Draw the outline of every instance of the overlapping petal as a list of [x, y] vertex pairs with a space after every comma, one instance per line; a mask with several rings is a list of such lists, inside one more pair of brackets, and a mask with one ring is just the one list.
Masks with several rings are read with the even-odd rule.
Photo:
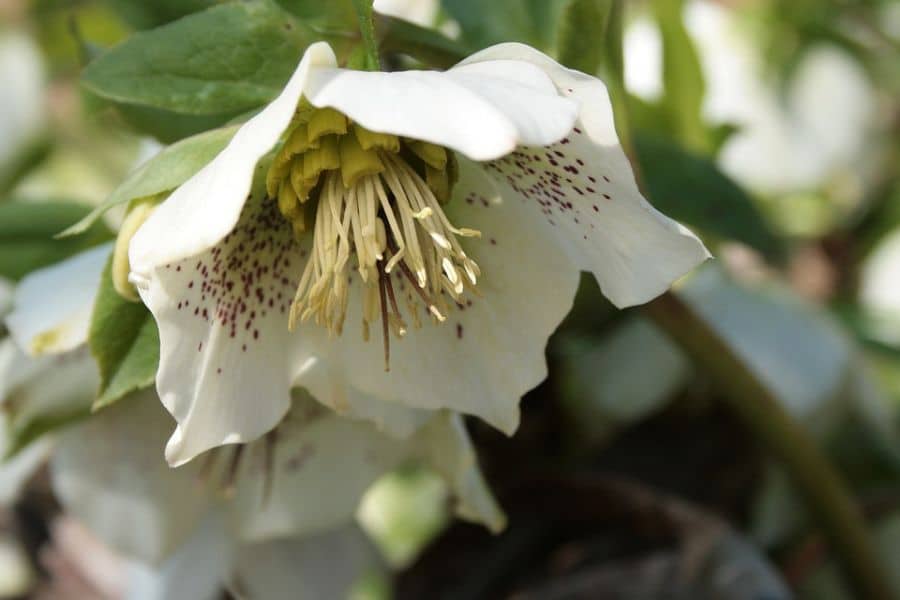
[[562, 95], [577, 101], [580, 107], [578, 120], [567, 136], [553, 144], [540, 147], [523, 147], [485, 166], [503, 189], [504, 198], [518, 198], [522, 207], [541, 216], [542, 224], [578, 267], [593, 272], [605, 295], [617, 306], [624, 307], [647, 302], [668, 289], [672, 283], [710, 256], [703, 244], [688, 230], [655, 210], [641, 195], [615, 130], [612, 108], [606, 87], [599, 79], [563, 67], [545, 55], [523, 44], [507, 43], [486, 49], [465, 60], [464, 66], [489, 65], [498, 61], [523, 61], [538, 67], [550, 77]]
[[178, 466], [211, 447], [223, 444], [252, 441], [275, 426], [284, 416], [290, 405], [291, 370], [308, 359], [303, 344], [290, 344], [286, 313], [296, 288], [297, 272], [304, 259], [303, 250], [294, 243], [288, 224], [278, 216], [274, 204], [257, 197], [248, 203], [237, 226], [212, 248], [187, 259], [155, 267], [147, 288], [140, 293], [159, 325], [161, 351], [157, 388], [163, 403], [179, 424], [166, 448], [168, 462]]
[[557, 141], [570, 130], [577, 115], [577, 104], [559, 95], [550, 79], [541, 70], [526, 62], [501, 60], [490, 63], [454, 68], [445, 72], [429, 71], [367, 72], [333, 68], [311, 71], [305, 95], [314, 106], [335, 108], [368, 129], [430, 142], [458, 151], [474, 160], [488, 160], [501, 157], [521, 145], [544, 145]]
[[310, 46], [281, 94], [262, 111], [241, 127], [224, 150], [211, 162], [175, 191], [138, 230], [130, 244], [129, 255], [132, 276], [140, 288], [152, 278], [154, 269], [166, 264], [177, 262], [209, 250], [223, 239], [237, 225], [245, 203], [249, 196], [259, 160], [270, 151], [286, 130], [294, 114], [311, 70], [318, 66], [334, 67], [337, 63], [328, 44], [318, 43]]

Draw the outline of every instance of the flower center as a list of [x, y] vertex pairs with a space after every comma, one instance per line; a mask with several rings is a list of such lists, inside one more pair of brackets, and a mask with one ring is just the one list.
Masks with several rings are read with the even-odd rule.
[[382, 321], [386, 370], [389, 370], [390, 336], [403, 337], [409, 329], [397, 302], [392, 274], [396, 273], [401, 284], [410, 287], [414, 293], [407, 296], [407, 309], [416, 328], [421, 327], [419, 302], [436, 322], [443, 322], [449, 309], [448, 299], [461, 304], [467, 291], [477, 294], [478, 265], [464, 253], [457, 237], [480, 237], [480, 232], [452, 226], [441, 206], [449, 200], [456, 175], [455, 159], [446, 149], [429, 143], [368, 131], [333, 109], [316, 109], [300, 106], [287, 139], [267, 172], [267, 190], [298, 237], [312, 228], [313, 234], [312, 250], [290, 310], [289, 329], [312, 318], [334, 335], [341, 335], [346, 315], [353, 270], [357, 270], [362, 284], [362, 338], [369, 340], [371, 324]]

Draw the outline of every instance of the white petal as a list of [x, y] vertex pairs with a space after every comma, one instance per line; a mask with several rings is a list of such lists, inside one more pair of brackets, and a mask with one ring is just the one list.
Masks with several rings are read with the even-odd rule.
[[[353, 517], [362, 495], [375, 479], [410, 455], [411, 444], [381, 434], [367, 423], [337, 416], [307, 396], [295, 399], [295, 406], [278, 430], [271, 473], [267, 466], [265, 442], [259, 442], [245, 450], [234, 507], [242, 539], [253, 541], [293, 535], [304, 535], [323, 531], [349, 522]], [[266, 485], [271, 485], [270, 495], [266, 498]]]
[[169, 600], [174, 599], [213, 600], [221, 597], [236, 551], [234, 540], [227, 535], [227, 529], [220, 514], [215, 511], [205, 516], [187, 541], [156, 570], [136, 565], [132, 567], [128, 583], [127, 600]]
[[[432, 324], [419, 298], [397, 275], [394, 283], [404, 318], [412, 325], [412, 318], [403, 299], [409, 297], [422, 312], [423, 328], [411, 328], [404, 338], [391, 340], [391, 372], [385, 373], [379, 330], [374, 331], [371, 343], [363, 343], [357, 329], [362, 318], [358, 280], [354, 278], [345, 329], [342, 337], [319, 342], [330, 364], [348, 365], [344, 376], [352, 387], [383, 400], [426, 409], [446, 408], [478, 416], [510, 435], [518, 427], [520, 397], [546, 377], [545, 343], [569, 310], [578, 284], [578, 270], [552, 240], [552, 233], [538, 224], [539, 214], [522, 210], [518, 200], [499, 202], [488, 179], [466, 159], [460, 158], [461, 178], [454, 190], [455, 198], [447, 206], [448, 217], [456, 226], [480, 229], [483, 238], [461, 240], [467, 254], [481, 266], [482, 275], [477, 285], [484, 297], [472, 297], [470, 306], [452, 307], [444, 324]], [[325, 337], [316, 327], [309, 327], [310, 335]]]
[[384, 568], [375, 549], [359, 528], [352, 525], [314, 536], [242, 546], [235, 562], [234, 589], [244, 597], [271, 600], [318, 599], [335, 599], [350, 598], [351, 589], [364, 577], [380, 571]]
[[0, 170], [7, 168], [23, 149], [26, 144], [33, 141], [46, 122], [44, 95], [45, 68], [40, 48], [25, 31], [17, 28], [5, 27], [0, 34], [0, 89], [4, 90], [3, 109], [0, 113]]
[[480, 470], [475, 452], [462, 418], [457, 414], [444, 413], [433, 420], [417, 434], [417, 439], [421, 441], [425, 463], [442, 476], [450, 487], [455, 500], [455, 508], [457, 515], [464, 519], [484, 524], [493, 532], [498, 533], [506, 527], [506, 518], [487, 485]]
[[629, 163], [620, 145], [615, 130], [611, 105], [605, 85], [596, 78], [563, 67], [538, 51], [521, 44], [501, 44], [480, 52], [464, 61], [465, 65], [505, 59], [528, 61], [543, 69], [564, 95], [579, 101], [582, 112], [571, 133], [557, 143], [543, 148], [520, 148], [512, 154], [487, 164], [487, 169], [504, 189], [504, 197], [519, 198], [522, 206], [542, 216], [542, 227], [550, 232], [580, 268], [593, 272], [605, 295], [617, 306], [623, 307], [646, 302], [667, 290], [673, 282], [709, 257], [708, 251], [692, 233], [652, 208], [640, 194]]
[[550, 79], [539, 69], [525, 62], [498, 61], [494, 63], [452, 69], [446, 72], [427, 71], [369, 72], [322, 68], [310, 72], [306, 96], [314, 106], [335, 108], [370, 130], [404, 136], [435, 143], [458, 151], [475, 160], [490, 160], [508, 153], [521, 144], [548, 144], [558, 140], [569, 131], [577, 115], [577, 104], [560, 96]]
[[291, 365], [303, 364], [302, 344], [293, 344], [294, 352], [288, 352], [287, 311], [297, 287], [295, 275], [302, 270], [302, 251], [295, 243], [286, 221], [278, 214], [274, 202], [256, 199], [248, 203], [238, 226], [207, 252], [183, 261], [162, 265], [152, 271], [148, 288], [138, 290], [159, 325], [161, 352], [156, 382], [162, 402], [179, 423], [166, 448], [166, 459], [176, 467], [213, 446], [254, 440], [274, 427], [289, 409]]
[[23, 350], [34, 356], [43, 354], [65, 352], [85, 343], [95, 300], [103, 268], [111, 252], [111, 244], [105, 244], [81, 253], [54, 265], [35, 271], [24, 278], [16, 289], [13, 311], [6, 318], [7, 325], [13, 337]]
[[429, 27], [434, 24], [439, 12], [440, 5], [438, 0], [374, 0], [373, 5], [374, 10], [382, 14], [391, 16], [410, 21], [424, 27]]
[[97, 535], [112, 547], [129, 556], [149, 562], [159, 562], [181, 544], [191, 532], [208, 505], [205, 489], [197, 483], [197, 470], [192, 468], [170, 469], [161, 456], [170, 421], [153, 394], [145, 393], [122, 401], [106, 409], [81, 425], [67, 429], [60, 436], [51, 464], [51, 475], [54, 491], [66, 510], [81, 520]]
[[394, 437], [407, 438], [432, 417], [431, 411], [412, 408], [392, 401], [385, 401], [361, 392], [347, 383], [345, 376], [346, 369], [339, 369], [320, 359], [315, 359], [298, 372], [294, 384], [306, 388], [314, 398], [340, 415], [368, 421], [378, 430]]
[[229, 144], [215, 159], [175, 191], [142, 226], [132, 240], [129, 255], [133, 275], [139, 285], [150, 277], [154, 268], [196, 255], [209, 249], [225, 237], [236, 225], [251, 188], [258, 161], [271, 150], [290, 123], [311, 71], [317, 67], [333, 67], [336, 63], [334, 54], [326, 43], [315, 43], [308, 48], [292, 77], [280, 95], [261, 112], [241, 127]]

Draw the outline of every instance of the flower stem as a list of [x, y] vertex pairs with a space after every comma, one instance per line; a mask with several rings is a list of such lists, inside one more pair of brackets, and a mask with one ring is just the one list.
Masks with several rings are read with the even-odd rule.
[[364, 52], [365, 59], [364, 64], [365, 70], [372, 71], [380, 71], [381, 67], [378, 44], [375, 32], [373, 5], [373, 0], [353, 0], [353, 5], [357, 14]]
[[809, 510], [817, 520], [843, 569], [847, 579], [859, 598], [888, 600], [893, 597], [882, 565], [867, 530], [861, 512], [840, 477], [804, 430], [785, 410], [779, 401], [710, 326], [674, 293], [669, 292], [644, 306], [644, 312], [663, 330], [709, 375], [714, 378], [734, 412], [753, 433], [784, 465]]

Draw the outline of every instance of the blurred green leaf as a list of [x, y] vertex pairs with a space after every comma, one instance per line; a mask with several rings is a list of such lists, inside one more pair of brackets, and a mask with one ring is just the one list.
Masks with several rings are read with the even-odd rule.
[[33, 442], [47, 434], [57, 430], [74, 424], [90, 416], [90, 408], [73, 408], [69, 412], [63, 413], [44, 415], [29, 421], [20, 427], [12, 429], [9, 433], [9, 443], [3, 456], [4, 460], [9, 460], [27, 447]]
[[316, 37], [314, 33], [270, 0], [253, 0], [214, 7], [153, 30], [136, 34], [95, 60], [85, 69], [82, 80], [87, 89], [100, 96], [116, 102], [145, 106], [192, 115], [216, 115], [246, 111], [266, 103], [279, 92], [295, 68], [303, 51]]
[[376, 15], [376, 24], [381, 44], [381, 51], [387, 54], [394, 53], [405, 54], [419, 60], [432, 67], [448, 68], [467, 57], [471, 52], [465, 44], [447, 37], [435, 30], [419, 26], [405, 20], [383, 15]]
[[171, 144], [192, 136], [221, 127], [231, 121], [244, 112], [213, 115], [190, 115], [142, 106], [121, 104], [114, 104], [115, 108], [127, 124], [144, 134], [150, 135], [165, 144]]
[[558, 58], [562, 64], [589, 74], [596, 74], [602, 64], [606, 31], [612, 0], [571, 0], [563, 11], [558, 34]]
[[784, 254], [783, 243], [747, 194], [733, 181], [719, 170], [711, 160], [688, 151], [667, 140], [639, 133], [635, 138], [635, 147], [649, 195], [655, 207], [669, 216], [716, 237], [739, 241], [757, 250], [774, 262], [780, 261]]
[[43, 135], [27, 144], [9, 161], [4, 164], [0, 165], [0, 200], [4, 200], [4, 195], [10, 191], [35, 168], [41, 165], [50, 153], [53, 147], [53, 142], [49, 136]]
[[159, 26], [178, 19], [190, 14], [207, 9], [217, 4], [221, 0], [154, 0], [150, 2], [143, 0], [105, 0], [111, 7], [115, 11], [128, 23], [136, 29], [147, 29]]
[[319, 27], [323, 26], [328, 27], [342, 28], [349, 32], [356, 31], [356, 14], [353, 4], [353, 0], [277, 0], [281, 6], [307, 23]]
[[216, 156], [228, 143], [238, 129], [238, 125], [214, 130], [188, 138], [166, 148], [142, 165], [127, 178], [105, 201], [76, 223], [58, 235], [63, 238], [83, 233], [97, 222], [106, 211], [113, 207], [137, 198], [149, 197], [172, 190], [186, 181]]
[[126, 300], [115, 291], [111, 277], [111, 258], [103, 273], [89, 331], [89, 347], [98, 364], [101, 382], [98, 396], [93, 406], [93, 411], [110, 405], [129, 393], [152, 385], [159, 361], [159, 338], [156, 324], [150, 313], [143, 304]]
[[130, 32], [130, 28], [109, 5], [96, 2], [73, 2], [69, 0], [33, 0], [30, 11], [34, 25], [34, 32], [42, 48], [44, 56], [52, 72], [80, 72], [83, 53], [82, 43], [89, 39], [91, 46], [108, 47], [125, 39]]
[[707, 150], [709, 146], [707, 131], [702, 118], [702, 107], [705, 90], [704, 78], [697, 51], [684, 25], [683, 16], [684, 0], [653, 0], [652, 6], [662, 38], [663, 52], [663, 80], [665, 92], [663, 103], [668, 119], [676, 129], [679, 139], [690, 148], [696, 150]]
[[463, 42], [479, 49], [495, 43], [510, 41], [523, 42], [544, 50], [550, 50], [553, 43], [552, 37], [562, 9], [567, 0], [494, 0], [487, 2], [480, 0], [442, 0], [442, 5], [448, 14], [459, 23], [462, 33], [461, 38]]
[[90, 212], [90, 207], [73, 203], [59, 202], [39, 203], [10, 201], [0, 204], [0, 277], [17, 280], [33, 270], [52, 264], [81, 251], [111, 239], [114, 234], [101, 222], [91, 223], [83, 229], [84, 236], [63, 240], [54, 239], [54, 235], [74, 222], [85, 217]]

